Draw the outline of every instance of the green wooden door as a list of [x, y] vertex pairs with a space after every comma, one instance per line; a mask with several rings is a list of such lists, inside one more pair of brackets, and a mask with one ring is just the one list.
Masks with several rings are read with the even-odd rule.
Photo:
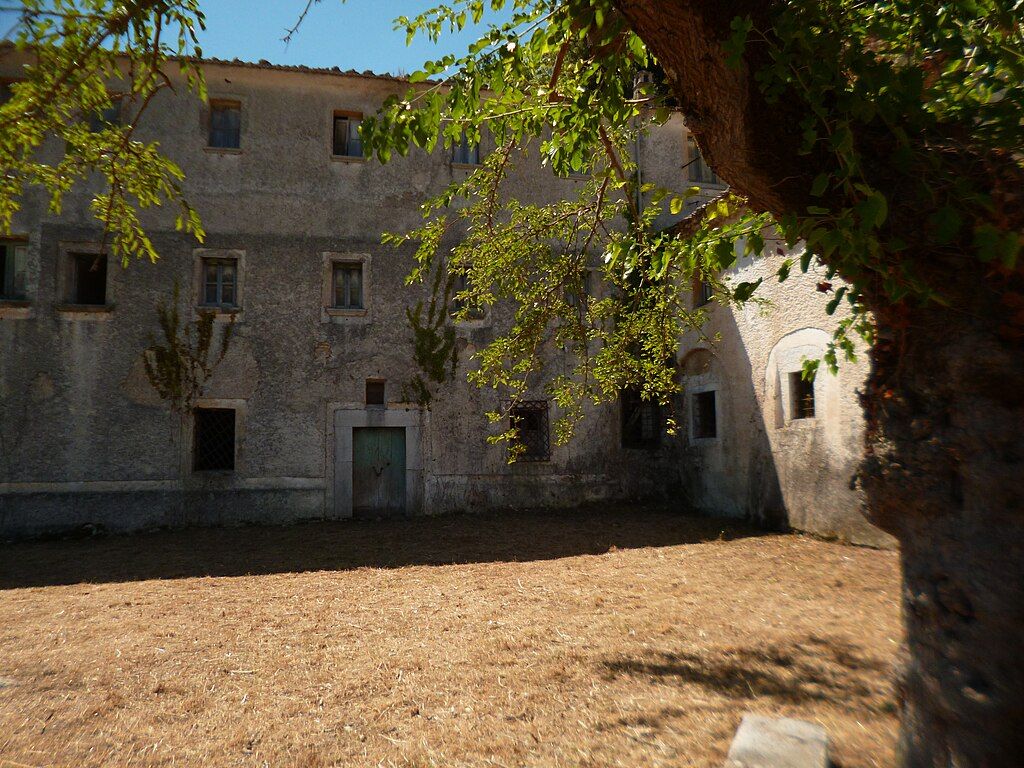
[[353, 514], [362, 516], [395, 515], [404, 514], [406, 497], [405, 428], [354, 428], [353, 436]]

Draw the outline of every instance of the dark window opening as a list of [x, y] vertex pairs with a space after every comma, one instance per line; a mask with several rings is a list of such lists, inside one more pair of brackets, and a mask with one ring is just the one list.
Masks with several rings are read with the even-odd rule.
[[464, 133], [452, 148], [452, 161], [457, 164], [472, 165], [480, 165], [480, 152], [479, 143], [471, 142]]
[[0, 245], [0, 299], [23, 300], [26, 294], [27, 246], [7, 243]]
[[357, 157], [363, 157], [363, 149], [359, 129], [361, 122], [361, 115], [355, 114], [335, 113], [333, 127], [333, 146], [332, 151], [334, 156]]
[[66, 298], [69, 303], [83, 305], [106, 305], [107, 259], [105, 255], [97, 254], [70, 254], [68, 290]]
[[705, 161], [699, 148], [693, 136], [688, 134], [687, 138], [688, 160], [687, 164], [688, 178], [690, 182], [713, 184], [722, 184], [721, 180], [710, 168]]
[[195, 471], [233, 471], [235, 467], [235, 427], [236, 413], [234, 409], [214, 408], [197, 408], [194, 412], [194, 462], [193, 466]]
[[621, 418], [622, 422], [621, 443], [624, 448], [656, 448], [660, 443], [663, 425], [662, 409], [659, 403], [643, 399], [638, 389], [630, 388], [621, 392]]
[[203, 306], [234, 308], [237, 304], [237, 290], [238, 276], [237, 261], [233, 259], [222, 259], [204, 258], [202, 263], [203, 267]]
[[89, 126], [91, 131], [95, 133], [110, 126], [120, 126], [122, 123], [122, 100], [123, 96], [119, 94], [112, 94], [110, 105], [94, 112], [89, 115]]
[[536, 401], [522, 401], [512, 407], [510, 413], [510, 425], [516, 432], [515, 444], [522, 447], [522, 451], [516, 458], [521, 461], [546, 461], [550, 459], [549, 404], [545, 399]]
[[363, 265], [359, 263], [336, 263], [333, 267], [333, 277], [334, 295], [333, 304], [334, 308], [349, 309], [364, 309], [363, 288]]
[[699, 439], [716, 438], [717, 432], [716, 391], [695, 393], [692, 397], [692, 407], [693, 437]]
[[241, 106], [240, 102], [224, 101], [215, 101], [210, 103], [209, 139], [208, 146], [214, 148], [240, 149], [240, 126]]
[[710, 303], [714, 296], [714, 286], [710, 281], [702, 279], [697, 279], [695, 283], [694, 291], [696, 300], [695, 304], [696, 308]]
[[791, 409], [792, 419], [809, 419], [815, 417], [815, 407], [814, 382], [803, 378], [802, 372], [790, 372]]
[[381, 406], [385, 405], [386, 382], [379, 380], [367, 380], [365, 387], [365, 405], [372, 405]]
[[464, 272], [456, 275], [453, 283], [450, 307], [453, 315], [466, 311], [462, 319], [467, 320], [483, 320], [486, 316], [485, 310], [473, 302], [472, 298], [460, 297], [459, 295], [471, 290], [472, 285], [468, 277]]

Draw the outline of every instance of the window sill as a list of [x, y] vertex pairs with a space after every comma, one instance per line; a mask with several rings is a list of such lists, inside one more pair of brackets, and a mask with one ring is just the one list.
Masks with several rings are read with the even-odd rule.
[[785, 424], [785, 428], [804, 429], [811, 429], [817, 426], [818, 417], [807, 417], [803, 418], [789, 418]]
[[91, 304], [74, 304], [67, 303], [56, 305], [56, 310], [59, 315], [66, 319], [79, 320], [94, 320], [98, 321], [107, 320], [112, 316], [115, 308], [114, 304], [93, 305]]
[[204, 151], [208, 153], [230, 155], [239, 155], [243, 154], [243, 150], [240, 148], [226, 148], [205, 146]]
[[366, 323], [370, 321], [370, 314], [368, 309], [351, 309], [335, 307], [322, 307], [322, 313], [321, 318], [323, 323], [329, 323], [333, 322], [340, 323]]
[[718, 435], [714, 437], [690, 437], [690, 444], [693, 446], [707, 446], [717, 444], [720, 439]]
[[362, 164], [367, 162], [369, 158], [364, 156], [336, 155], [331, 154], [331, 159], [333, 162]]
[[17, 320], [30, 318], [32, 314], [32, 303], [30, 300], [16, 299], [8, 299], [0, 298], [0, 319], [4, 319]]
[[483, 163], [465, 163], [452, 161], [450, 166], [454, 169], [465, 170], [475, 170], [483, 167]]

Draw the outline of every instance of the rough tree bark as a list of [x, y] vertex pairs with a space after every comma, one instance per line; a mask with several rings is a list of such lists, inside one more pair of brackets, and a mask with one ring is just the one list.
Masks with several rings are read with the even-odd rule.
[[[987, 270], [973, 258], [940, 262], [930, 253], [900, 254], [948, 288], [949, 307], [893, 305], [879, 288], [860, 286], [875, 317], [879, 340], [871, 351], [871, 373], [862, 399], [867, 423], [865, 458], [859, 474], [870, 520], [900, 541], [907, 650], [899, 687], [902, 715], [901, 763], [916, 768], [1019, 765], [1024, 758], [1024, 346], [1024, 278]], [[721, 45], [735, 16], [749, 14], [760, 29], [779, 2], [748, 0], [616, 0], [617, 6], [662, 65], [685, 114], [714, 170], [761, 211], [804, 213], [814, 177], [829, 159], [799, 155], [797, 122], [807, 108], [798, 101], [768, 106], [751, 74], [757, 70], [756, 50], [750, 51], [744, 69], [728, 68]], [[928, 218], [925, 211], [905, 213], [899, 220], [906, 240], [914, 242], [913, 228]]]

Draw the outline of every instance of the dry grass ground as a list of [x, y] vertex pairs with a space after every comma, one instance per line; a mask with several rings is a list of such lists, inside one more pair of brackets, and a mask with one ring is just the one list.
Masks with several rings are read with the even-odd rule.
[[824, 724], [843, 768], [890, 765], [895, 737], [891, 668], [899, 640], [897, 555], [783, 535], [765, 535], [730, 523], [627, 509], [586, 513], [425, 519], [401, 523], [340, 523], [277, 528], [174, 532], [85, 541], [0, 546], [0, 766], [91, 766], [719, 766], [743, 711], [796, 716]]

